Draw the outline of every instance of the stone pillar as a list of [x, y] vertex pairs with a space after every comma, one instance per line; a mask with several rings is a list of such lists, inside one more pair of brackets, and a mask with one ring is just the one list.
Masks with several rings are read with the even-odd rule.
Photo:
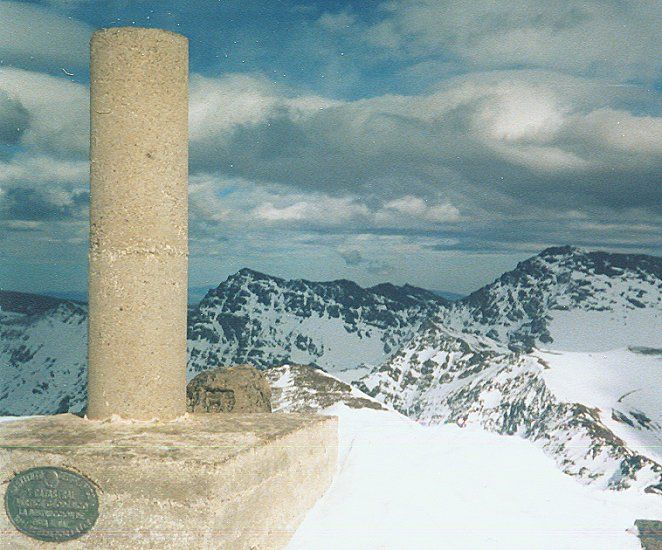
[[89, 284], [88, 417], [98, 419], [115, 415], [135, 419], [171, 419], [186, 413], [187, 228], [188, 120], [188, 43], [186, 37], [162, 30], [127, 27], [106, 29], [94, 33], [91, 42], [91, 139]]

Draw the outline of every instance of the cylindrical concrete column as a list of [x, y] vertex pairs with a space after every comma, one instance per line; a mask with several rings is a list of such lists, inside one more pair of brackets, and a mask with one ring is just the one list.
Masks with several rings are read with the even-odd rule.
[[188, 119], [188, 43], [186, 37], [162, 30], [130, 27], [95, 31], [91, 41], [91, 138], [89, 286], [88, 418], [106, 418], [114, 414], [133, 419], [172, 419], [186, 412], [187, 227]]

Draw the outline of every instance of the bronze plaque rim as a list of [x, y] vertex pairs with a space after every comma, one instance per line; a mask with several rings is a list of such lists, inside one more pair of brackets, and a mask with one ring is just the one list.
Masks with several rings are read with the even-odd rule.
[[[37, 466], [16, 473], [9, 481], [5, 491], [4, 500], [5, 512], [11, 523], [19, 532], [31, 538], [46, 542], [63, 542], [79, 538], [91, 530], [95, 525], [99, 515], [99, 500], [95, 485], [90, 479], [80, 473], [70, 469], [54, 466]], [[10, 501], [11, 484], [36, 471], [42, 472], [46, 471], [66, 474], [74, 479], [69, 481], [89, 489], [88, 493], [93, 497], [92, 502], [85, 510], [85, 518], [89, 525], [66, 531], [57, 531], [48, 532], [48, 527], [32, 527], [23, 525], [16, 521], [12, 512], [14, 505]]]

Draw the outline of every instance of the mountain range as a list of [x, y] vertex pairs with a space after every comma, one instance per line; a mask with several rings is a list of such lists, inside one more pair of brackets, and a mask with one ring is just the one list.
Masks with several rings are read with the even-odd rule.
[[[189, 308], [188, 339], [189, 355], [188, 376], [222, 364], [251, 363], [267, 371], [273, 386], [302, 410], [316, 409], [341, 395], [360, 406], [387, 406], [424, 423], [477, 424], [491, 431], [527, 438], [555, 460], [561, 469], [581, 481], [612, 489], [632, 488], [661, 493], [662, 391], [657, 388], [662, 362], [662, 259], [651, 256], [587, 251], [571, 247], [548, 248], [467, 297], [451, 301], [423, 288], [385, 283], [365, 289], [347, 279], [328, 282], [286, 280], [242, 268]], [[0, 291], [0, 414], [16, 415], [82, 411], [85, 406], [86, 305], [81, 302]]]

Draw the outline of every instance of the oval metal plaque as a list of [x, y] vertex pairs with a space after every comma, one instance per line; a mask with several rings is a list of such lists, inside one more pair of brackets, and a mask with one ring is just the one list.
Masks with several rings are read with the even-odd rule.
[[13, 525], [24, 534], [39, 540], [53, 542], [65, 541], [79, 537], [88, 531], [95, 523], [98, 517], [98, 498], [94, 485], [87, 479], [81, 475], [72, 471], [56, 467], [39, 467], [26, 470], [15, 475], [8, 484], [5, 496], [5, 509]]

